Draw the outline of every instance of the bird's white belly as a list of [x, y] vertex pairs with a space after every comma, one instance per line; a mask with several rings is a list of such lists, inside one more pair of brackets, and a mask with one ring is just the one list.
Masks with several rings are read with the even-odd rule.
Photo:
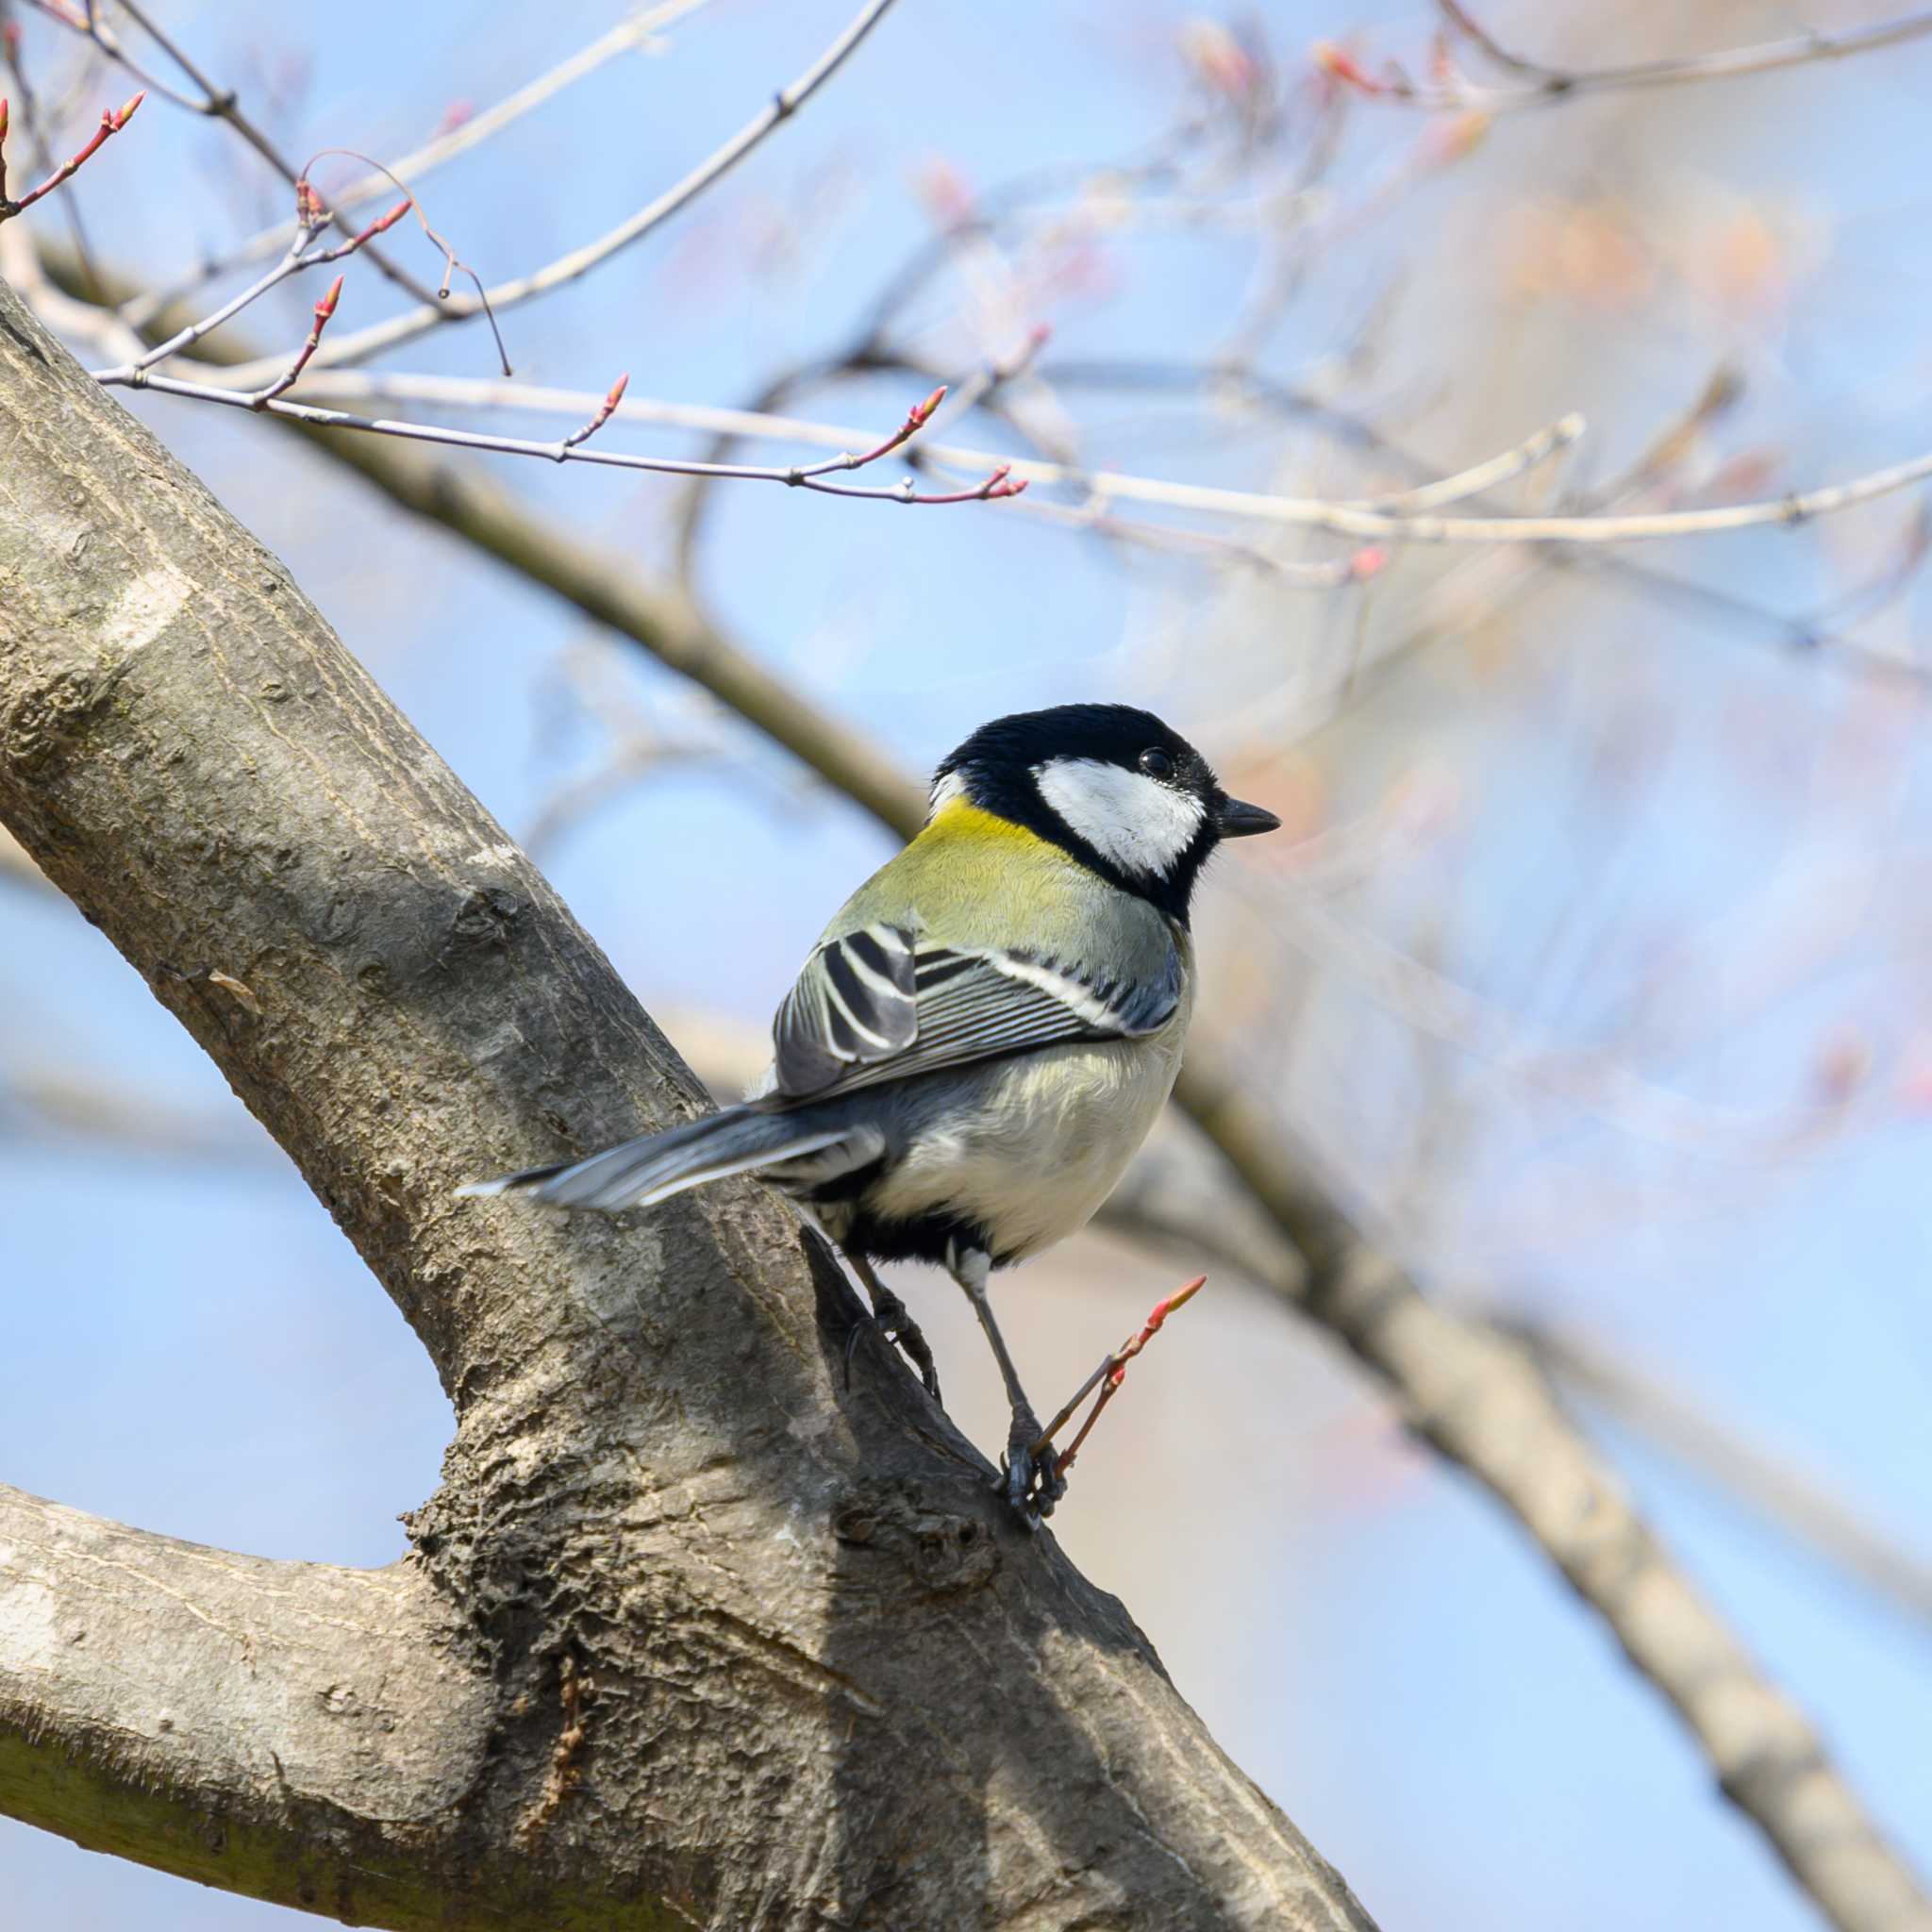
[[1083, 1227], [1115, 1187], [1164, 1106], [1178, 1071], [1190, 1001], [1158, 1035], [1134, 1041], [1078, 1042], [1016, 1058], [985, 1085], [982, 1104], [944, 1130], [923, 1135], [868, 1197], [868, 1211], [885, 1220], [915, 1220], [940, 1204], [987, 1230], [1001, 1262], [1024, 1259]]

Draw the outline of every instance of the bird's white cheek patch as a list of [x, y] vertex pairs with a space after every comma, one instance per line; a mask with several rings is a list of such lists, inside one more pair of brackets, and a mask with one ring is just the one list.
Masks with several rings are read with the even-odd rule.
[[1205, 809], [1200, 800], [1142, 774], [1099, 759], [1059, 758], [1033, 768], [1040, 795], [1071, 830], [1124, 871], [1152, 874], [1166, 873], [1193, 841], [1201, 829]]
[[947, 773], [935, 783], [930, 793], [927, 817], [928, 821], [947, 805], [966, 794], [966, 783], [962, 774], [956, 771]]

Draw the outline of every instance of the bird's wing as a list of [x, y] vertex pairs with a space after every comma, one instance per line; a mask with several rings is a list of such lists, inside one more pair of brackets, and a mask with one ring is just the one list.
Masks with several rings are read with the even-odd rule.
[[913, 933], [887, 924], [875, 924], [829, 939], [814, 951], [773, 1021], [778, 1094], [796, 1098], [824, 1092], [868, 1066], [902, 1054], [919, 1034]]
[[1053, 958], [1014, 949], [951, 946], [918, 939], [903, 927], [874, 925], [826, 941], [813, 954], [774, 1021], [776, 1101], [813, 1097], [1074, 1041], [1137, 1037], [1156, 1031], [1172, 1017], [1181, 998], [1183, 967], [1178, 951], [1170, 944], [1163, 973], [1128, 982], [1083, 975]]

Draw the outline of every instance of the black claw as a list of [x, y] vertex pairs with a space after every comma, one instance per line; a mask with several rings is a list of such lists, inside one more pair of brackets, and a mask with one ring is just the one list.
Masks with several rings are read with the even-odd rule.
[[1043, 1518], [1051, 1515], [1058, 1501], [1067, 1492], [1067, 1480], [1059, 1474], [1057, 1458], [1050, 1444], [1035, 1450], [1041, 1425], [1028, 1409], [1015, 1410], [1006, 1453], [1004, 1473], [998, 1486], [1026, 1529], [1035, 1531]]
[[937, 1404], [941, 1400], [934, 1356], [924, 1337], [895, 1292], [882, 1286], [873, 1294], [874, 1313], [858, 1317], [847, 1334], [845, 1348], [845, 1379], [848, 1390], [851, 1385], [852, 1362], [861, 1334], [876, 1331], [887, 1343], [895, 1343], [919, 1374], [923, 1387]]
[[923, 1386], [936, 1403], [941, 1400], [934, 1356], [922, 1332], [896, 1293], [886, 1288], [874, 1300], [874, 1315], [889, 1339], [894, 1341], [919, 1374]]

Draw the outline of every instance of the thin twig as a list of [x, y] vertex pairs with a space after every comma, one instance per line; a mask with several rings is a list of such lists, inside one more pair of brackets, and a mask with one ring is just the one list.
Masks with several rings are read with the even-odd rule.
[[98, 125], [89, 142], [27, 193], [16, 200], [8, 198], [4, 145], [8, 130], [8, 109], [7, 101], [0, 98], [0, 224], [20, 214], [67, 181], [115, 134], [124, 128], [142, 104], [145, 92], [138, 92], [119, 109], [103, 110]]
[[[1420, 494], [1428, 502], [1477, 493], [1545, 458], [1582, 432], [1582, 419], [1571, 415], [1498, 456], [1415, 491], [1361, 500], [1303, 498], [1183, 483], [1114, 471], [1088, 471], [1030, 457], [1002, 458], [1017, 481], [1078, 490], [1087, 497], [1184, 508], [1386, 542], [1600, 544], [1690, 537], [1768, 526], [1792, 526], [1845, 510], [1932, 478], [1932, 452], [1876, 470], [1846, 482], [1734, 506], [1641, 513], [1443, 517], [1373, 507]], [[470, 408], [496, 408], [577, 415], [597, 404], [591, 392], [438, 376], [319, 374], [315, 392], [422, 399]], [[850, 427], [766, 413], [631, 398], [618, 413], [641, 420], [726, 434], [847, 446], [865, 433]], [[997, 460], [988, 452], [924, 440], [921, 446], [925, 464], [971, 473]], [[684, 475], [733, 475], [731, 465], [690, 465]]]
[[318, 347], [324, 331], [335, 312], [343, 286], [343, 276], [338, 275], [324, 295], [314, 306], [312, 325], [308, 335], [287, 372], [273, 384], [258, 393], [256, 406], [263, 409], [297, 381]]
[[898, 433], [861, 457], [845, 456], [805, 468], [706, 463], [581, 448], [584, 435], [545, 441], [356, 414], [281, 399], [276, 382], [247, 390], [167, 376], [154, 373], [149, 358], [93, 372], [105, 386], [125, 386], [188, 399], [280, 415], [313, 426], [489, 452], [656, 474], [776, 483], [825, 494], [914, 506], [939, 506], [1008, 499], [1024, 491], [1026, 481], [1010, 476], [1010, 463], [999, 462], [979, 482], [953, 491], [920, 491], [909, 478], [896, 486], [852, 486], [826, 480], [828, 473], [854, 470], [902, 445], [906, 435]]
[[1835, 33], [1817, 31], [1730, 49], [1587, 69], [1563, 69], [1538, 62], [1505, 49], [1457, 0], [1437, 0], [1454, 31], [1497, 66], [1518, 77], [1513, 85], [1474, 83], [1453, 70], [1433, 82], [1416, 82], [1399, 64], [1388, 63], [1374, 73], [1331, 42], [1317, 42], [1312, 54], [1316, 63], [1370, 100], [1433, 110], [1493, 115], [1550, 105], [1590, 93], [1647, 89], [1731, 79], [1880, 50], [1932, 34], [1932, 9]]
[[[665, 0], [663, 4], [636, 12], [557, 65], [497, 102], [384, 166], [375, 168], [331, 195], [331, 206], [344, 212], [382, 193], [397, 175], [418, 183], [441, 165], [476, 147], [622, 53], [646, 45], [657, 32], [709, 4], [709, 0]], [[149, 290], [123, 308], [124, 319], [137, 328], [221, 275], [275, 256], [292, 238], [295, 223], [283, 221], [265, 227], [229, 250], [209, 256], [190, 275], [172, 285]]]
[[358, 362], [419, 336], [445, 322], [460, 322], [488, 308], [500, 312], [576, 280], [658, 226], [719, 180], [792, 115], [830, 78], [893, 4], [895, 0], [868, 0], [857, 16], [808, 69], [774, 94], [765, 108], [670, 189], [606, 234], [530, 274], [497, 284], [477, 297], [430, 303], [333, 342], [322, 359], [325, 367]]
[[1056, 1472], [1062, 1474], [1070, 1468], [1098, 1419], [1125, 1380], [1127, 1364], [1140, 1354], [1164, 1324], [1167, 1318], [1188, 1303], [1206, 1284], [1206, 1274], [1195, 1276], [1171, 1295], [1158, 1302], [1139, 1330], [1108, 1355], [1030, 1445], [1030, 1454], [1041, 1457], [1088, 1394], [1098, 1386], [1101, 1392], [1066, 1450], [1055, 1457]]
[[[202, 94], [198, 101], [149, 76], [130, 59], [118, 39], [107, 28], [97, 7], [91, 4], [78, 24], [56, 8], [36, 1], [46, 13], [71, 26], [75, 25], [106, 54], [182, 108], [225, 123], [292, 187], [300, 187], [301, 175], [261, 129], [241, 111], [235, 90], [220, 88], [166, 32], [158, 27], [135, 0], [120, 0], [125, 13]], [[428, 292], [416, 278], [387, 259], [380, 251], [370, 249], [370, 259], [388, 279], [420, 300], [428, 300]], [[342, 215], [334, 212], [328, 218], [347, 235], [351, 230]]]
[[[58, 163], [42, 124], [38, 95], [29, 78], [22, 50], [20, 28], [8, 13], [7, 0], [0, 0], [0, 53], [38, 172], [50, 175]], [[79, 258], [97, 295], [102, 285], [78, 193], [63, 194], [59, 205]]]
[[[111, 385], [145, 386], [151, 379], [149, 373], [158, 365], [182, 354], [291, 276], [312, 267], [331, 264], [353, 255], [391, 225], [415, 204], [409, 196], [340, 243], [320, 250], [312, 246], [313, 238], [327, 220], [326, 212], [306, 190], [306, 179], [297, 192], [304, 217], [278, 264], [208, 315], [192, 321], [165, 339], [122, 365], [95, 372], [96, 379]], [[255, 399], [253, 406], [289, 386], [277, 378], [260, 390], [246, 392]], [[341, 285], [339, 276], [328, 302], [331, 314]]]

